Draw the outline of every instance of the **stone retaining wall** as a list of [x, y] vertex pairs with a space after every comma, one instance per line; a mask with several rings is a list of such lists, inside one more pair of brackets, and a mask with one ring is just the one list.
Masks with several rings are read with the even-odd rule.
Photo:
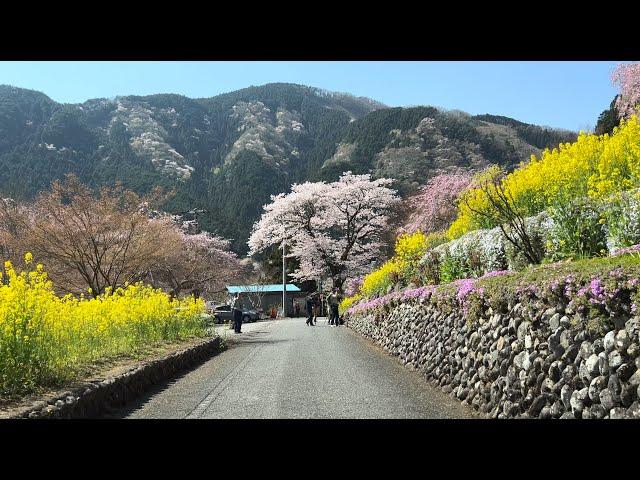
[[605, 334], [597, 334], [575, 327], [560, 307], [523, 314], [521, 304], [510, 306], [502, 313], [494, 313], [491, 309], [471, 326], [459, 311], [445, 315], [429, 302], [417, 300], [396, 304], [384, 312], [355, 314], [348, 317], [348, 326], [376, 342], [410, 368], [418, 370], [430, 381], [454, 397], [490, 418], [640, 418], [640, 347], [639, 340], [640, 318], [633, 317]]
[[181, 371], [192, 367], [218, 353], [222, 348], [221, 337], [206, 339], [195, 345], [179, 350], [159, 359], [143, 362], [121, 374], [101, 381], [87, 382], [74, 389], [47, 401], [38, 402], [31, 406], [24, 409], [6, 418], [96, 418], [109, 409], [121, 407], [138, 397], [153, 386], [171, 378]]

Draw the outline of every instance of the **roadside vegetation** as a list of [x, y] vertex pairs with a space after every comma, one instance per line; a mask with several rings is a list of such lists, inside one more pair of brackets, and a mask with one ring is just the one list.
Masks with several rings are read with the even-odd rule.
[[123, 355], [132, 355], [143, 348], [166, 341], [181, 340], [206, 335], [206, 328], [201, 316], [204, 310], [204, 301], [194, 298], [172, 299], [165, 293], [142, 283], [128, 284], [112, 289], [108, 286], [104, 292], [96, 296], [55, 295], [53, 285], [41, 264], [33, 265], [32, 255], [27, 253], [24, 260], [29, 269], [17, 272], [9, 261], [5, 263], [0, 285], [0, 396], [10, 396], [32, 392], [42, 387], [52, 387], [74, 378], [83, 367], [95, 361]]
[[[581, 132], [577, 140], [543, 152], [540, 158], [532, 157], [510, 173], [494, 165], [467, 180], [459, 172], [445, 173], [426, 185], [412, 201], [413, 212], [403, 234], [397, 240], [394, 255], [360, 280], [346, 281], [352, 288], [340, 307], [342, 313], [382, 308], [395, 302], [422, 299], [462, 307], [471, 322], [477, 309], [484, 309], [509, 297], [512, 303], [528, 295], [538, 299], [556, 292], [562, 301], [569, 302], [580, 317], [597, 308], [599, 318], [611, 317], [627, 299], [635, 310], [638, 305], [637, 291], [640, 257], [640, 126], [636, 107], [640, 90], [640, 68], [635, 64], [617, 69], [613, 79], [622, 86], [615, 103], [620, 117], [610, 133], [594, 134]], [[442, 185], [450, 185], [455, 192], [454, 203], [442, 194]]]
[[62, 385], [83, 375], [95, 365], [119, 358], [134, 358], [157, 347], [208, 335], [203, 297], [210, 299], [223, 293], [225, 285], [253, 272], [230, 249], [228, 241], [200, 229], [196, 220], [155, 210], [169, 196], [159, 191], [143, 197], [118, 185], [94, 191], [71, 175], [37, 196], [34, 200], [21, 202], [0, 198], [0, 259], [4, 268], [0, 272], [0, 398], [7, 399]]

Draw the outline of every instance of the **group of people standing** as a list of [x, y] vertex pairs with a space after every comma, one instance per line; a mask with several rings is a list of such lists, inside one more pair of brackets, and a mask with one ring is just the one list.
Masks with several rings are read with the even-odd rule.
[[309, 326], [314, 326], [317, 322], [317, 318], [323, 301], [326, 300], [329, 312], [328, 323], [334, 326], [339, 326], [342, 322], [339, 315], [339, 311], [338, 307], [342, 297], [339, 292], [339, 288], [334, 288], [330, 294], [325, 299], [323, 294], [316, 292], [307, 296], [305, 300], [306, 304], [307, 318], [306, 324]]
[[[326, 301], [328, 308], [328, 323], [333, 326], [340, 326], [343, 322], [339, 315], [339, 304], [342, 298], [338, 288], [334, 288], [330, 294], [325, 297], [322, 293], [316, 292], [309, 295], [305, 298], [307, 317], [306, 325], [311, 326], [317, 324], [317, 318], [320, 313], [322, 303]], [[239, 294], [236, 293], [231, 302], [232, 320], [233, 328], [235, 333], [241, 333], [241, 329], [243, 312]], [[297, 317], [300, 309], [296, 302], [294, 309]]]

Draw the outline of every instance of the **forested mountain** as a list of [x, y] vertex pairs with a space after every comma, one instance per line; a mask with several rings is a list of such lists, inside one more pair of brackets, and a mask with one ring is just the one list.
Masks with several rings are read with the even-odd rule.
[[458, 167], [477, 170], [493, 163], [498, 164], [510, 169], [533, 154], [538, 155], [544, 148], [557, 146], [561, 142], [573, 141], [577, 135], [572, 132], [541, 127], [520, 122], [510, 118], [488, 115], [471, 116], [461, 111], [440, 111], [432, 107], [416, 107], [412, 108], [390, 108], [375, 111], [350, 124], [332, 156], [325, 161], [322, 167], [323, 178], [333, 178], [346, 169], [361, 173], [372, 171], [374, 175], [395, 178], [397, 182], [396, 186], [403, 194], [410, 193], [429, 179], [436, 170]]
[[31, 198], [66, 173], [74, 173], [93, 187], [119, 181], [141, 193], [157, 185], [177, 192], [165, 209], [178, 212], [200, 207], [206, 211], [199, 219], [203, 227], [233, 240], [234, 250], [244, 254], [250, 229], [270, 195], [288, 190], [290, 184], [307, 180], [335, 180], [345, 169], [398, 179], [397, 186], [403, 194], [411, 193], [438, 169], [453, 167], [480, 168], [492, 162], [510, 167], [547, 147], [575, 139], [575, 133], [538, 127], [504, 117], [485, 115], [472, 117], [461, 112], [446, 112], [431, 107], [391, 108], [369, 99], [292, 84], [269, 84], [202, 99], [191, 99], [180, 95], [166, 94], [95, 99], [79, 104], [58, 104], [40, 92], [0, 85], [0, 194], [20, 199]]
[[605, 110], [599, 115], [595, 129], [594, 128], [594, 133], [601, 135], [606, 134], [604, 133], [610, 134], [613, 132], [614, 128], [619, 126], [620, 122], [620, 116], [618, 111], [616, 107], [616, 102], [619, 96], [615, 96], [610, 104], [609, 108]]

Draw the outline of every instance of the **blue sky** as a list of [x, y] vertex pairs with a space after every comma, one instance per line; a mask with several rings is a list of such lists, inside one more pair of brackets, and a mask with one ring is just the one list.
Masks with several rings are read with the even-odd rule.
[[0, 83], [42, 91], [57, 102], [76, 103], [92, 98], [161, 93], [177, 93], [192, 97], [207, 97], [253, 85], [275, 82], [298, 83], [372, 98], [391, 106], [430, 105], [451, 109], [458, 109], [474, 114], [488, 113], [509, 116], [525, 122], [575, 130], [593, 128], [601, 111], [608, 107], [616, 91], [609, 78], [616, 62], [398, 62], [239, 62], [0, 62]]

